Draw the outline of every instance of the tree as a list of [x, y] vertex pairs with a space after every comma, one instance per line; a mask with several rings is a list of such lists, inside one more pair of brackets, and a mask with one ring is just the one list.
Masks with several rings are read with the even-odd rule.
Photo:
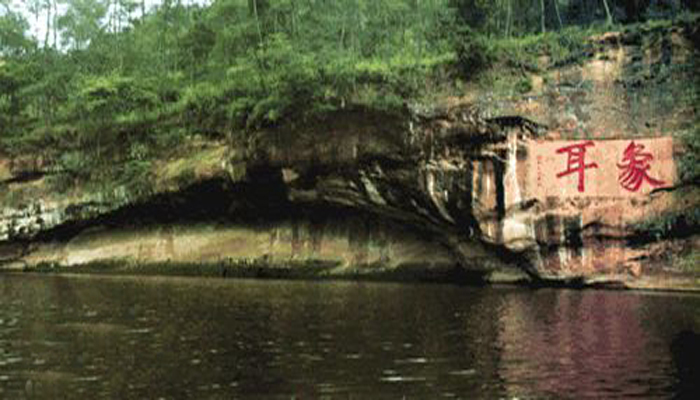
[[546, 12], [545, 5], [545, 0], [540, 0], [541, 20], [541, 32], [544, 33], [546, 32], [545, 21], [545, 10]]
[[611, 14], [609, 5], [607, 0], [603, 0], [603, 4], [605, 9], [606, 17], [606, 23], [609, 27], [610, 26], [613, 24], [613, 19]]
[[75, 50], [82, 50], [100, 33], [101, 29], [100, 21], [105, 17], [107, 10], [106, 4], [96, 0], [68, 0], [68, 9], [66, 13], [59, 18], [58, 22], [61, 32], [63, 44], [71, 46]]
[[[215, 135], [235, 129], [254, 129], [304, 114], [346, 107], [346, 103], [366, 107], [399, 107], [431, 86], [447, 84], [446, 75], [469, 79], [494, 63], [503, 50], [522, 44], [518, 37], [603, 20], [611, 23], [624, 8], [631, 20], [644, 16], [651, 0], [210, 0], [163, 0], [149, 8], [144, 0], [24, 0], [35, 26], [42, 25], [40, 39], [32, 40], [27, 22], [17, 10], [18, 0], [0, 0], [0, 128], [5, 134], [11, 125], [20, 138], [35, 146], [42, 138], [75, 149], [78, 136], [85, 140], [77, 145], [81, 152], [88, 153], [90, 140], [105, 150], [99, 153], [118, 157], [131, 140], [142, 140], [150, 145], [167, 132], [184, 130]], [[568, 45], [570, 37], [547, 39], [537, 49]], [[517, 38], [499, 41], [494, 36]], [[6, 145], [5, 136], [0, 136], [0, 144]]]
[[249, 9], [255, 20], [256, 25], [259, 38], [259, 45], [262, 45], [263, 41], [262, 25], [261, 20], [263, 15], [265, 15], [268, 5], [267, 0], [248, 0]]
[[203, 70], [206, 65], [207, 59], [215, 43], [216, 35], [214, 31], [210, 29], [207, 25], [201, 22], [197, 22], [193, 27], [180, 38], [178, 45], [180, 52], [180, 65], [183, 65], [185, 69], [189, 70], [190, 81], [194, 81], [195, 76], [198, 72]]
[[512, 23], [512, 11], [513, 9], [512, 4], [512, 0], [506, 0], [507, 2], [505, 29], [505, 33], [504, 36], [506, 37], [510, 37], [511, 33]]
[[29, 26], [28, 22], [23, 18], [21, 14], [12, 10], [9, 5], [9, 2], [5, 2], [1, 5], [6, 9], [0, 16], [0, 56], [7, 56], [20, 55], [29, 49], [31, 45], [31, 41], [26, 36]]
[[559, 4], [559, 0], [553, 0], [554, 7], [558, 22], [559, 26], [559, 30], [563, 28], [563, 24], [560, 12], [558, 2]]

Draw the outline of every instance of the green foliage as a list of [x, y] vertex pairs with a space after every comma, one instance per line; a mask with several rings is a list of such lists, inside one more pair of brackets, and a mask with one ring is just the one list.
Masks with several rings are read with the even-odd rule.
[[[700, 184], [700, 115], [696, 114], [695, 120], [692, 126], [678, 135], [685, 151], [682, 156], [678, 161], [679, 176], [682, 183], [693, 183], [696, 185]], [[684, 95], [682, 101], [687, 107], [695, 109], [700, 99], [700, 73], [697, 72], [698, 61], [689, 63], [689, 67], [696, 72], [693, 75], [693, 80]]]
[[184, 128], [180, 127], [172, 127], [163, 129], [157, 133], [153, 139], [153, 146], [157, 149], [174, 149], [180, 144], [184, 142], [187, 136], [187, 132]]
[[538, 57], [545, 55], [550, 58], [551, 66], [561, 66], [582, 61], [588, 53], [589, 46], [587, 38], [601, 31], [592, 28], [584, 29], [577, 27], [571, 27], [558, 32], [550, 32], [543, 34], [537, 34], [516, 38], [505, 38], [493, 41], [493, 57], [510, 66], [526, 70], [538, 71]]
[[80, 151], [71, 151], [64, 153], [58, 158], [56, 168], [57, 172], [49, 176], [49, 184], [54, 190], [60, 193], [64, 193], [73, 187], [75, 183], [88, 179], [90, 177], [90, 173], [93, 162], [88, 155]]
[[118, 183], [125, 185], [130, 188], [133, 193], [147, 193], [153, 185], [151, 185], [152, 175], [152, 163], [150, 160], [134, 159], [130, 159], [121, 165], [121, 170], [117, 180]]
[[468, 27], [463, 27], [455, 33], [455, 49], [457, 56], [457, 64], [463, 77], [469, 78], [490, 66], [495, 59], [494, 49], [490, 40], [482, 34], [477, 33]]
[[688, 210], [684, 210], [681, 212], [671, 212], [658, 216], [653, 217], [638, 223], [634, 224], [633, 229], [642, 237], [650, 239], [657, 240], [682, 236], [688, 236], [693, 234], [697, 234], [700, 227], [700, 209], [695, 208]]
[[32, 44], [25, 34], [29, 27], [28, 22], [24, 19], [20, 13], [11, 11], [9, 12], [3, 12], [0, 6], [0, 61], [5, 55], [14, 56], [19, 55], [31, 49]]
[[[21, 11], [17, 2], [0, 1], [0, 150], [13, 153], [38, 152], [60, 159], [62, 154], [79, 154], [92, 168], [111, 169], [107, 175], [145, 179], [148, 158], [178, 146], [188, 135], [201, 134], [220, 139], [234, 131], [247, 132], [317, 113], [358, 105], [390, 110], [471, 79], [496, 65], [525, 71], [537, 68], [537, 56], [548, 54], [556, 66], [580, 60], [587, 52], [584, 38], [593, 31], [568, 25], [593, 22], [604, 15], [602, 5], [581, 0], [547, 1], [544, 12], [527, 0], [349, 0], [321, 1], [273, 0], [160, 1], [148, 10], [139, 1], [75, 0], [48, 1], [30, 0]], [[32, 38], [22, 11], [28, 11], [42, 24], [43, 38]], [[532, 84], [525, 80], [501, 82], [510, 91], [527, 92]], [[148, 146], [148, 156], [133, 158], [133, 147]], [[93, 179], [70, 171], [68, 180]], [[615, 11], [621, 4], [610, 0]], [[59, 160], [70, 168], [70, 160]]]
[[58, 19], [58, 25], [62, 30], [63, 44], [72, 46], [75, 49], [83, 49], [89, 41], [99, 33], [100, 29], [100, 20], [106, 16], [108, 4], [92, 0], [68, 0], [69, 6], [65, 14]]
[[694, 272], [696, 273], [700, 272], [700, 250], [692, 249], [686, 254], [682, 254], [674, 257], [674, 265], [678, 270], [686, 272]]
[[100, 119], [117, 114], [122, 114], [135, 109], [144, 110], [150, 110], [157, 105], [158, 99], [154, 91], [133, 78], [116, 75], [89, 77], [83, 80], [77, 89], [75, 103], [78, 108], [78, 113], [89, 118], [95, 116]]
[[18, 92], [22, 85], [23, 78], [15, 64], [8, 64], [0, 61], [0, 126], [5, 126], [11, 123], [11, 120], [18, 115], [21, 109], [20, 100], [18, 96]]
[[[320, 81], [320, 73], [317, 61], [312, 54], [305, 54], [297, 51], [288, 38], [282, 34], [274, 34], [269, 39], [265, 47], [256, 51], [254, 58], [258, 61], [256, 65], [257, 87], [248, 87], [250, 94], [258, 93], [259, 97], [248, 116], [247, 121], [247, 126], [257, 126], [267, 123], [275, 123], [295, 105], [301, 107], [309, 104], [319, 92]], [[239, 74], [236, 80], [240, 83], [241, 76]]]
[[178, 105], [182, 118], [183, 123], [191, 129], [195, 131], [208, 131], [215, 130], [225, 124], [227, 119], [223, 106], [225, 102], [224, 96], [226, 91], [221, 87], [208, 82], [203, 82], [185, 89]]
[[681, 182], [689, 183], [691, 182], [700, 183], [700, 122], [697, 122], [693, 128], [687, 131], [681, 136], [681, 140], [685, 147], [683, 155], [679, 161], [679, 176]]
[[521, 93], [519, 94], [524, 94], [532, 90], [532, 83], [530, 79], [528, 78], [522, 78], [516, 83], [515, 88], [516, 92]]
[[216, 33], [208, 26], [201, 22], [199, 22], [188, 31], [181, 35], [178, 44], [179, 55], [178, 53], [179, 64], [184, 66], [188, 71], [192, 79], [202, 71], [206, 65], [202, 65], [201, 60], [206, 60], [213, 48], [216, 42]]
[[[0, 66], [2, 145], [7, 150], [21, 151], [50, 143], [58, 150], [80, 149], [122, 160], [130, 140], [168, 147], [182, 139], [183, 131], [221, 137], [232, 130], [251, 130], [309, 114], [357, 104], [389, 108], [401, 105], [406, 99], [419, 94], [433, 74], [454, 62], [450, 30], [453, 25], [452, 12], [446, 1], [412, 3], [401, 0], [350, 0], [316, 3], [277, 1], [220, 0], [206, 7], [167, 1], [135, 20], [132, 15], [139, 11], [134, 2], [123, 1], [110, 3], [96, 0], [69, 0], [65, 12], [49, 22], [43, 47], [37, 42], [33, 52], [20, 59], [19, 55]], [[24, 34], [29, 26], [14, 22], [13, 28], [0, 24], [0, 30], [7, 38], [16, 32]], [[36, 13], [58, 12], [49, 3], [37, 2], [30, 4]], [[61, 37], [62, 51], [56, 51], [52, 33]]]

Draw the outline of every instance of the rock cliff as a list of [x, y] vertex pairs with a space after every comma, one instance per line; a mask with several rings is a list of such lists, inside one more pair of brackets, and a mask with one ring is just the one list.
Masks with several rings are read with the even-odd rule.
[[[110, 262], [131, 268], [153, 266], [187, 269], [187, 265], [213, 265], [223, 274], [271, 276], [294, 274], [294, 268], [314, 276], [381, 276], [393, 273], [428, 279], [458, 280], [467, 276], [496, 281], [508, 278], [555, 284], [619, 283], [632, 287], [695, 289], [700, 287], [698, 219], [699, 190], [696, 177], [687, 177], [681, 170], [690, 150], [682, 138], [697, 133], [697, 57], [700, 32], [695, 24], [612, 33], [592, 38], [578, 61], [555, 64], [544, 54], [536, 68], [522, 70], [522, 76], [533, 84], [527, 93], [467, 88], [463, 97], [444, 99], [439, 105], [407, 104], [403, 111], [388, 112], [350, 108], [307, 119], [284, 122], [276, 127], [215, 142], [196, 137], [157, 163], [147, 184], [116, 186], [107, 190], [98, 185], [79, 186], [67, 193], [58, 193], [46, 181], [61, 172], [49, 161], [30, 156], [0, 161], [3, 191], [0, 201], [0, 260], [6, 269], [74, 266]], [[532, 145], [555, 140], [647, 139], [657, 137], [673, 137], [674, 180], [671, 185], [640, 196], [599, 196], [573, 197], [541, 196], [527, 177], [533, 165]]]

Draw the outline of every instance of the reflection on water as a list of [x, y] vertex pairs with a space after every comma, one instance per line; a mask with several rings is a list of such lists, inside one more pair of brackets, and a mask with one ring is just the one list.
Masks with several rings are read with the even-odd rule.
[[340, 398], [451, 398], [659, 398], [691, 396], [697, 389], [698, 361], [688, 353], [697, 348], [700, 328], [700, 297], [668, 294], [656, 295], [626, 292], [463, 288], [457, 286], [187, 279], [5, 275], [0, 278], [0, 398], [229, 398], [233, 397]]

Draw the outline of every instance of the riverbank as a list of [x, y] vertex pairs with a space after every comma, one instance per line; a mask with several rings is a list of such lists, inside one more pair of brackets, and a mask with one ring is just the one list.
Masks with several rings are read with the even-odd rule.
[[583, 277], [564, 280], [534, 280], [518, 270], [489, 272], [470, 271], [455, 265], [407, 265], [391, 268], [378, 266], [345, 267], [329, 262], [309, 260], [272, 263], [264, 260], [231, 261], [216, 263], [195, 263], [169, 262], [145, 264], [122, 261], [94, 262], [67, 267], [48, 263], [42, 263], [31, 267], [7, 266], [0, 268], [0, 274], [25, 275], [48, 275], [71, 276], [77, 275], [96, 276], [169, 277], [236, 279], [274, 280], [383, 282], [441, 284], [480, 287], [525, 287], [535, 289], [553, 288], [562, 289], [625, 290], [661, 292], [700, 293], [700, 278], [691, 278], [682, 276], [632, 277], [624, 275], [613, 276], [608, 274], [597, 277]]

